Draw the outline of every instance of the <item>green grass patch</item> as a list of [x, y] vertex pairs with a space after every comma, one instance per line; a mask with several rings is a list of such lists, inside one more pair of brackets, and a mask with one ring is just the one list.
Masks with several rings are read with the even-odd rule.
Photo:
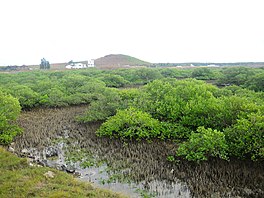
[[[90, 183], [77, 181], [73, 176], [57, 170], [45, 167], [32, 167], [28, 165], [26, 159], [19, 158], [16, 156], [6, 151], [4, 148], [0, 147], [0, 197], [4, 197], [6, 198], [13, 197], [17, 197], [21, 198], [26, 197], [79, 197], [113, 197], [126, 197], [120, 194], [111, 192], [107, 190], [100, 189], [93, 187]], [[54, 178], [43, 175], [49, 171], [54, 172]]]

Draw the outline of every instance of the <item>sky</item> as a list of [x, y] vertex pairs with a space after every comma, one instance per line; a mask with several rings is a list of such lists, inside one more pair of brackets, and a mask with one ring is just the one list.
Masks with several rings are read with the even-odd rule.
[[40, 59], [44, 57], [51, 63], [95, 59], [110, 54], [126, 54], [152, 63], [165, 62], [229, 62], [264, 61], [264, 0], [110, 0], [0, 0], [0, 65], [40, 64]]

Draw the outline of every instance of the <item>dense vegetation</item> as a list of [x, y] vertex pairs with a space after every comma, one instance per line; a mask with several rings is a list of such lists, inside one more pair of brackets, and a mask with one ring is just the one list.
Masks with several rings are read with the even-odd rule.
[[[226, 159], [231, 156], [256, 160], [264, 158], [264, 101], [263, 82], [264, 72], [263, 68], [256, 69], [241, 67], [233, 68], [200, 68], [187, 70], [183, 69], [149, 69], [145, 68], [137, 69], [101, 70], [92, 69], [76, 71], [52, 72], [47, 71], [27, 72], [12, 74], [0, 74], [0, 90], [1, 108], [0, 112], [1, 126], [1, 143], [9, 143], [18, 131], [11, 121], [16, 119], [20, 109], [17, 99], [24, 110], [36, 107], [58, 107], [72, 105], [89, 104], [87, 112], [76, 119], [85, 123], [98, 121], [104, 122], [97, 132], [98, 136], [106, 136], [126, 139], [146, 139], [150, 140], [154, 138], [171, 139], [180, 142], [178, 151], [176, 155], [191, 160], [205, 160], [209, 157], [218, 157]], [[3, 114], [9, 107], [12, 115]], [[208, 80], [216, 85], [209, 84], [200, 80]], [[138, 86], [139, 88], [122, 89], [125, 88]]]
[[[107, 119], [97, 133], [100, 135], [114, 136], [139, 139], [142, 138], [151, 138], [155, 137], [165, 139], [170, 138], [187, 141], [179, 146], [178, 156], [185, 156], [189, 160], [200, 160], [207, 159], [208, 156], [217, 156], [227, 160], [227, 156], [232, 156], [255, 159], [263, 158], [264, 141], [263, 137], [264, 133], [263, 112], [264, 112], [263, 93], [255, 93], [253, 90], [248, 96], [248, 89], [244, 94], [237, 95], [232, 92], [230, 87], [220, 89], [204, 82], [191, 79], [183, 80], [166, 79], [162, 80], [156, 80], [137, 90], [140, 94], [133, 94], [128, 102], [124, 105], [124, 100], [118, 101], [117, 99], [115, 106], [119, 106], [119, 111], [113, 116]], [[235, 87], [242, 92], [243, 88]], [[191, 156], [190, 153], [196, 153]], [[91, 103], [92, 108], [94, 103]]]
[[[94, 187], [89, 183], [79, 182], [73, 178], [73, 176], [57, 170], [44, 167], [33, 167], [29, 166], [26, 160], [19, 158], [0, 147], [0, 161], [3, 163], [0, 163], [0, 197], [10, 198], [13, 197], [22, 197], [20, 198], [29, 197], [95, 197], [99, 197], [97, 198], [106, 197], [124, 197], [122, 195], [105, 190], [102, 190]], [[49, 170], [50, 176], [47, 174]]]
[[15, 136], [21, 131], [16, 125], [12, 124], [12, 121], [16, 120], [20, 112], [21, 108], [19, 104], [18, 100], [10, 95], [5, 94], [0, 91], [0, 144], [5, 144], [10, 143]]

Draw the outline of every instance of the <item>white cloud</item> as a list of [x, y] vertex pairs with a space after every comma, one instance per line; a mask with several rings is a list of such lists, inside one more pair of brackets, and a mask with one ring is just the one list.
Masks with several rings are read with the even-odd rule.
[[1, 26], [0, 37], [0, 64], [24, 64], [39, 63], [41, 58], [45, 57], [52, 62], [57, 62], [100, 57], [112, 53], [121, 53], [131, 55], [152, 62], [167, 62], [214, 61], [218, 62], [241, 61], [263, 61], [264, 43], [264, 27], [262, 23], [264, 16], [262, 1], [258, 0], [180, 0], [126, 0], [99, 0], [95, 1], [79, 0], [36, 0], [10, 0], [8, 1], [0, 1], [0, 22]]

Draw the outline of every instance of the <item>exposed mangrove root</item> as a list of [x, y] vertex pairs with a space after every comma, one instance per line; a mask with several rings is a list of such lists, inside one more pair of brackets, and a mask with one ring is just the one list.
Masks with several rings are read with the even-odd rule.
[[[180, 161], [176, 163], [167, 161], [167, 156], [174, 155], [177, 148], [176, 144], [170, 141], [153, 140], [152, 142], [144, 141], [133, 141], [123, 142], [122, 140], [105, 138], [100, 138], [95, 135], [95, 131], [100, 125], [100, 123], [96, 123], [85, 125], [77, 123], [74, 118], [85, 111], [85, 106], [71, 107], [56, 109], [37, 109], [27, 112], [23, 112], [18, 123], [24, 129], [24, 133], [16, 138], [15, 143], [15, 150], [20, 152], [25, 148], [44, 148], [53, 143], [51, 142], [59, 137], [68, 137], [68, 139], [77, 142], [78, 148], [86, 149], [98, 156], [109, 164], [113, 172], [122, 170], [122, 174], [137, 183], [143, 184], [146, 190], [154, 191], [158, 191], [160, 197], [165, 196], [168, 191], [163, 192], [163, 189], [170, 189], [172, 194], [178, 192], [178, 196], [187, 195], [197, 197], [264, 197], [264, 167], [262, 162], [245, 161], [234, 159], [227, 161], [216, 159], [211, 159], [206, 162], [202, 162], [198, 164], [185, 161]], [[188, 188], [184, 185], [178, 185], [182, 182], [186, 183]]]

